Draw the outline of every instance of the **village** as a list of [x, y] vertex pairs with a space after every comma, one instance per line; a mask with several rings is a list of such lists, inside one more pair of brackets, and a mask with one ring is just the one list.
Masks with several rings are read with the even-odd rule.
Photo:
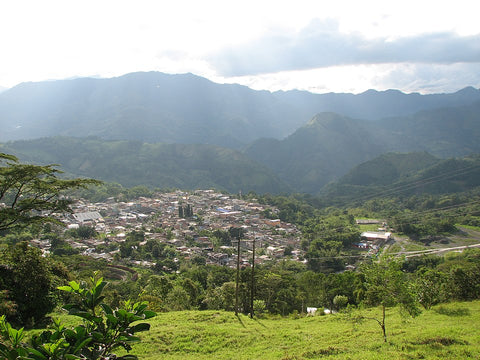
[[[144, 239], [140, 246], [145, 245], [149, 239], [169, 245], [177, 251], [176, 262], [180, 258], [188, 260], [197, 257], [204, 258], [206, 264], [235, 267], [237, 263], [237, 240], [233, 239], [229, 245], [221, 245], [205, 234], [211, 234], [216, 230], [227, 232], [233, 228], [240, 229], [242, 234], [240, 242], [240, 263], [242, 267], [251, 266], [253, 250], [255, 246], [255, 265], [284, 258], [305, 263], [304, 252], [301, 248], [301, 232], [295, 225], [273, 218], [278, 211], [275, 207], [258, 203], [255, 199], [245, 200], [238, 197], [209, 190], [199, 190], [188, 192], [178, 190], [173, 192], [157, 193], [152, 198], [142, 197], [130, 202], [118, 202], [112, 197], [103, 202], [91, 203], [82, 199], [77, 200], [72, 206], [73, 213], [58, 215], [59, 220], [64, 223], [67, 230], [89, 227], [95, 230], [97, 235], [86, 238], [65, 238], [69, 245], [84, 255], [108, 261], [118, 260], [119, 248], [126, 241], [128, 233], [133, 231], [142, 232]], [[383, 233], [365, 232], [354, 246], [375, 254], [380, 248], [390, 237], [390, 233]], [[50, 242], [44, 239], [31, 242], [47, 253], [50, 248]], [[154, 261], [129, 259], [132, 264], [151, 267], [155, 265]]]
[[[231, 228], [241, 228], [243, 236], [240, 242], [241, 252], [240, 262], [242, 266], [251, 266], [252, 250], [256, 246], [256, 264], [281, 258], [287, 255], [293, 260], [303, 261], [303, 252], [299, 249], [301, 233], [294, 225], [276, 219], [264, 218], [263, 213], [267, 208], [272, 215], [278, 211], [270, 206], [262, 205], [255, 201], [243, 200], [211, 190], [200, 190], [188, 192], [179, 191], [155, 194], [152, 198], [142, 197], [130, 202], [117, 202], [113, 197], [99, 203], [90, 203], [84, 200], [77, 200], [72, 206], [73, 214], [58, 215], [60, 220], [66, 225], [66, 229], [77, 229], [83, 226], [94, 228], [97, 233], [102, 235], [84, 239], [67, 239], [68, 243], [83, 254], [96, 258], [112, 261], [120, 250], [98, 252], [97, 248], [104, 248], [106, 243], [122, 245], [130, 231], [143, 231], [145, 239], [141, 246], [149, 240], [156, 240], [174, 247], [177, 251], [179, 257], [190, 259], [196, 256], [204, 257], [207, 264], [235, 267], [237, 262], [237, 243], [235, 239], [229, 246], [214, 244], [211, 238], [202, 234], [218, 230], [227, 231]], [[49, 247], [49, 241], [36, 240], [34, 244], [47, 252]], [[138, 265], [153, 266], [152, 262], [131, 260]], [[182, 209], [191, 209], [192, 216], [185, 216]]]

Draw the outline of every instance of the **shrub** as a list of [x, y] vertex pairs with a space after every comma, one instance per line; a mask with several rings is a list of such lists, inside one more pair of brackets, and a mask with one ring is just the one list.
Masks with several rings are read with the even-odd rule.
[[53, 328], [42, 332], [41, 334], [33, 337], [29, 345], [22, 343], [24, 337], [23, 328], [17, 331], [5, 320], [5, 316], [0, 317], [0, 358], [9, 359], [87, 359], [91, 360], [102, 359], [137, 359], [136, 355], [126, 355], [118, 358], [112, 351], [121, 346], [129, 352], [132, 344], [141, 340], [134, 333], [149, 330], [150, 326], [148, 323], [131, 324], [135, 322], [153, 317], [155, 313], [146, 309], [148, 303], [144, 302], [133, 303], [126, 301], [123, 308], [113, 309], [103, 302], [104, 297], [102, 292], [107, 283], [100, 279], [91, 278], [91, 288], [72, 280], [68, 286], [59, 287], [59, 289], [73, 294], [78, 297], [78, 303], [63, 306], [70, 314], [83, 318], [83, 324], [72, 328], [67, 328], [58, 321], [54, 321]]

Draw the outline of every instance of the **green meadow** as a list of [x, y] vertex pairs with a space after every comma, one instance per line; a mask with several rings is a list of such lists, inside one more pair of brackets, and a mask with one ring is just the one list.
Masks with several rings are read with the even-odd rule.
[[132, 353], [145, 360], [162, 359], [348, 359], [356, 360], [365, 359], [480, 359], [480, 301], [438, 305], [414, 318], [402, 318], [397, 308], [387, 309], [386, 317], [387, 343], [383, 341], [381, 330], [376, 322], [368, 317], [381, 317], [380, 307], [322, 316], [303, 316], [250, 318], [245, 315], [236, 316], [232, 313], [221, 311], [188, 311], [161, 313], [151, 320], [151, 330], [141, 334], [142, 342], [134, 346]]

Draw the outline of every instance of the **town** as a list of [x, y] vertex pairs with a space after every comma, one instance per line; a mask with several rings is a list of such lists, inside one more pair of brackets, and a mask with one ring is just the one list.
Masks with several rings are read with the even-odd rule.
[[[237, 262], [237, 240], [233, 240], [229, 245], [215, 244], [209, 236], [204, 236], [218, 230], [226, 232], [233, 228], [241, 230], [242, 235], [240, 243], [241, 251], [240, 260], [241, 266], [250, 266], [252, 257], [252, 248], [256, 247], [255, 263], [258, 264], [287, 256], [294, 261], [303, 261], [303, 252], [300, 248], [301, 233], [295, 225], [264, 216], [265, 212], [274, 215], [278, 210], [271, 206], [263, 205], [253, 200], [244, 200], [212, 190], [199, 190], [188, 192], [178, 190], [170, 193], [158, 193], [152, 198], [142, 197], [130, 202], [117, 202], [113, 197], [99, 203], [90, 203], [81, 199], [76, 201], [72, 206], [73, 214], [56, 215], [65, 224], [67, 230], [89, 227], [94, 229], [98, 235], [87, 238], [66, 238], [67, 243], [84, 254], [96, 258], [112, 261], [119, 252], [119, 246], [126, 241], [128, 233], [133, 231], [142, 232], [145, 240], [138, 245], [145, 245], [148, 240], [154, 240], [167, 244], [176, 249], [178, 257], [189, 260], [197, 256], [205, 258], [207, 264], [235, 267]], [[44, 251], [49, 251], [51, 241], [44, 239], [31, 242]], [[153, 266], [155, 262], [149, 261], [130, 260], [136, 265]], [[107, 252], [97, 250], [113, 249]]]

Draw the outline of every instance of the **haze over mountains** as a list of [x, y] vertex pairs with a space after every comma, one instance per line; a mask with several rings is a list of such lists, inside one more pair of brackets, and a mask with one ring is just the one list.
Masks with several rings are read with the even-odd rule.
[[[14, 150], [30, 161], [55, 162], [68, 167], [69, 172], [87, 176], [98, 175], [99, 169], [90, 161], [90, 166], [85, 166], [85, 156], [98, 160], [98, 165], [108, 161], [106, 153], [117, 163], [122, 161], [117, 154], [124, 154], [125, 159], [134, 159], [135, 153], [144, 167], [136, 169], [140, 182], [146, 169], [158, 169], [146, 175], [143, 183], [152, 186], [190, 187], [211, 185], [230, 191], [242, 191], [279, 192], [292, 191], [317, 193], [328, 183], [337, 179], [359, 164], [387, 152], [425, 151], [440, 158], [459, 157], [480, 152], [480, 90], [469, 87], [452, 94], [423, 95], [402, 93], [394, 90], [379, 92], [371, 90], [361, 94], [316, 94], [300, 91], [275, 92], [257, 91], [238, 85], [218, 84], [191, 74], [173, 75], [152, 72], [129, 74], [113, 79], [80, 79], [21, 84], [0, 94], [0, 142], [58, 136], [92, 137], [97, 139], [62, 141], [45, 139], [41, 141], [9, 143], [0, 148]], [[128, 167], [119, 167], [101, 176], [107, 180], [120, 182]], [[233, 169], [223, 166], [229, 162], [244, 170], [235, 172], [238, 182], [221, 177], [218, 169], [232, 173]], [[66, 148], [56, 148], [50, 144], [66, 146], [69, 142], [81, 148], [82, 160]], [[254, 179], [258, 174], [259, 186], [243, 179], [249, 176]], [[146, 154], [153, 148], [159, 166]], [[70, 160], [63, 156], [54, 156], [56, 150], [70, 154]], [[270, 189], [263, 180], [270, 176], [272, 180]], [[102, 144], [102, 140], [129, 140]], [[147, 147], [143, 142], [164, 144]], [[166, 144], [192, 144], [180, 147]], [[124, 184], [133, 185], [123, 177]], [[171, 167], [159, 165], [170, 162]], [[180, 177], [190, 181], [177, 181]]]

